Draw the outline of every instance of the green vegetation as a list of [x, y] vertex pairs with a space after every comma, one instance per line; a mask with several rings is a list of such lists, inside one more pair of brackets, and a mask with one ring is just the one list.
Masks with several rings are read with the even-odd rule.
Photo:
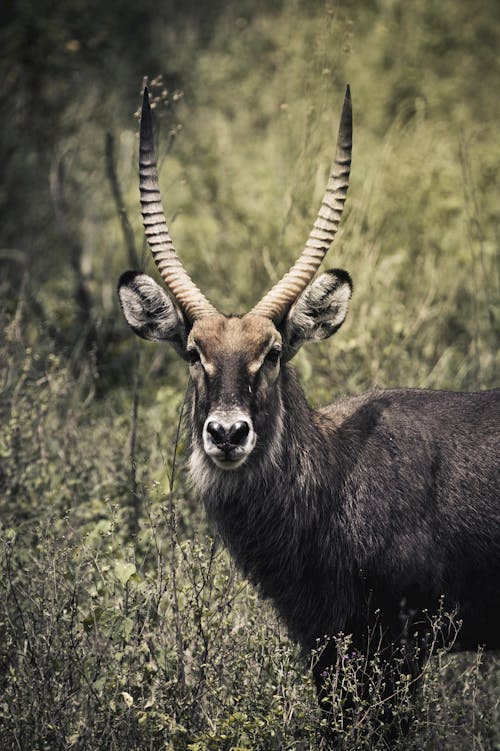
[[[114, 290], [119, 273], [129, 267], [152, 267], [141, 235], [137, 176], [137, 110], [143, 75], [148, 75], [155, 95], [162, 187], [176, 245], [190, 272], [213, 302], [227, 311], [244, 311], [289, 267], [308, 234], [327, 178], [345, 83], [351, 83], [355, 118], [353, 174], [343, 229], [326, 264], [348, 268], [356, 286], [348, 320], [337, 338], [300, 352], [295, 364], [311, 401], [316, 404], [382, 384], [474, 390], [494, 386], [499, 357], [500, 99], [496, 94], [500, 71], [500, 6], [496, 2], [368, 0], [360, 2], [183, 2], [103, 3], [60, 0], [3, 4], [0, 28], [0, 149], [3, 179], [0, 189], [0, 362], [0, 748], [5, 749], [172, 749], [176, 751], [315, 749], [321, 746], [323, 729], [308, 668], [271, 609], [235, 571], [225, 551], [210, 536], [202, 510], [186, 484], [184, 433], [176, 440], [187, 374], [172, 351], [136, 342], [120, 316]], [[426, 666], [423, 690], [412, 708], [402, 675], [400, 711], [414, 718], [411, 742], [416, 748], [491, 751], [500, 748], [497, 659], [489, 655], [447, 655], [443, 652]], [[344, 749], [377, 748], [363, 706]]]

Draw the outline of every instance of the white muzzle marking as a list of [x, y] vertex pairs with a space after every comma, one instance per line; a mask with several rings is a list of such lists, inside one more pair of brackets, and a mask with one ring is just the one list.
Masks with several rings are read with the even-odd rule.
[[[253, 428], [253, 424], [249, 415], [239, 410], [228, 410], [222, 411], [218, 410], [210, 414], [205, 421], [202, 434], [204, 450], [217, 467], [226, 470], [233, 470], [239, 467], [245, 462], [255, 446], [257, 436]], [[234, 427], [241, 423], [245, 426], [242, 431], [243, 435], [235, 441], [231, 436], [235, 433]]]

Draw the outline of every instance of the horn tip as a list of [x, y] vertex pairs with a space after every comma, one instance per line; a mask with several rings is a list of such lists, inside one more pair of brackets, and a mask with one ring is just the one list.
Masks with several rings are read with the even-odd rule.
[[145, 86], [144, 89], [143, 95], [142, 112], [144, 115], [144, 112], [151, 109], [150, 105], [149, 92], [147, 86]]
[[340, 132], [352, 135], [352, 106], [350, 86], [351, 85], [347, 84], [346, 89], [344, 101], [341, 115]]
[[144, 92], [142, 96], [142, 110], [144, 113], [144, 110], [151, 109], [151, 106], [149, 102], [149, 93], [148, 88], [146, 85], [144, 88]]
[[146, 85], [144, 88], [142, 108], [141, 112], [140, 129], [141, 138], [152, 139], [152, 116], [148, 89]]

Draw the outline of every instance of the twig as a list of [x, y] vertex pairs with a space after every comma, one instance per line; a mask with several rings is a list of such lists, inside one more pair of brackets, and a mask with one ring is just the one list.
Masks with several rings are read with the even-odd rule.
[[135, 342], [135, 357], [136, 355], [131, 427], [129, 443], [129, 458], [131, 489], [131, 501], [132, 511], [129, 524], [130, 528], [130, 534], [133, 538], [137, 534], [141, 515], [141, 497], [138, 489], [137, 472], [136, 452], [137, 448], [137, 433], [140, 396], [142, 386], [141, 369], [141, 349], [139, 341]]
[[185, 404], [189, 387], [189, 381], [185, 392], [179, 415], [170, 475], [169, 514], [169, 522], [171, 549], [172, 586], [173, 596], [173, 606], [175, 618], [176, 646], [178, 665], [178, 680], [183, 689], [185, 686], [185, 675], [184, 652], [180, 617], [180, 613], [176, 569], [176, 550], [178, 542], [177, 540], [176, 519], [174, 497], [173, 493], [174, 489], [176, 463], [178, 446]]
[[111, 132], [106, 132], [105, 147], [106, 169], [116, 210], [119, 217], [125, 245], [127, 249], [129, 263], [133, 269], [138, 268], [139, 264], [138, 257], [135, 245], [134, 236], [125, 207], [121, 190], [116, 171], [115, 162], [115, 138]]

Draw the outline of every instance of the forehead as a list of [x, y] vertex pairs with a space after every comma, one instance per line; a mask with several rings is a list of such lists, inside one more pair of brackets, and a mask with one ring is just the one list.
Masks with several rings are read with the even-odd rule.
[[209, 316], [194, 322], [189, 337], [189, 343], [193, 343], [202, 349], [207, 357], [212, 357], [219, 353], [226, 355], [233, 354], [245, 354], [249, 360], [262, 354], [262, 350], [277, 341], [281, 341], [280, 335], [272, 322], [268, 318], [247, 314], [241, 318], [218, 315]]

